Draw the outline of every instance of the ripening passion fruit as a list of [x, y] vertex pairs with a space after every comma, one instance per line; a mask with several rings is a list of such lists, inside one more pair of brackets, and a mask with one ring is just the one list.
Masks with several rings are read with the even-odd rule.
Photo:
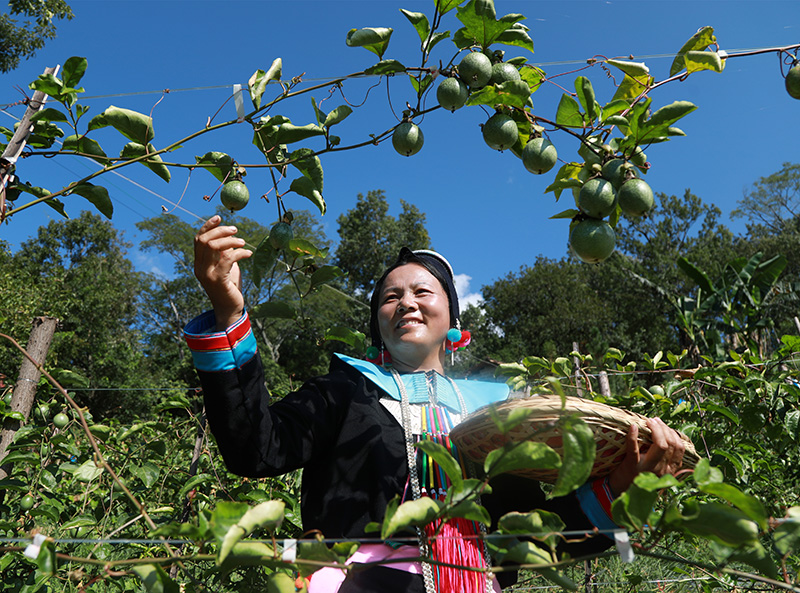
[[654, 197], [653, 192], [649, 185], [641, 179], [635, 178], [627, 181], [623, 184], [617, 194], [618, 203], [623, 213], [631, 217], [638, 217], [643, 215], [650, 211], [654, 206]]
[[517, 68], [511, 64], [503, 62], [500, 62], [492, 65], [490, 83], [497, 85], [510, 81], [518, 81], [522, 79]]
[[580, 210], [592, 218], [601, 219], [610, 214], [616, 206], [616, 194], [610, 182], [600, 177], [590, 179], [584, 183], [579, 192], [578, 197], [577, 204]]
[[464, 106], [469, 96], [469, 91], [466, 85], [458, 78], [450, 77], [444, 79], [439, 85], [437, 89], [437, 99], [440, 106], [452, 112]]
[[492, 74], [492, 65], [490, 60], [487, 56], [480, 52], [469, 52], [461, 61], [458, 66], [458, 73], [462, 81], [471, 89], [478, 89], [483, 87], [490, 81]]
[[536, 174], [544, 174], [553, 168], [557, 161], [557, 151], [554, 145], [547, 139], [543, 137], [539, 137], [529, 140], [523, 149], [521, 157], [525, 168], [530, 172]]
[[392, 142], [393, 146], [398, 153], [404, 156], [412, 156], [420, 151], [424, 143], [424, 137], [422, 132], [418, 126], [411, 122], [403, 122], [395, 128], [392, 137]]
[[502, 151], [509, 148], [515, 144], [519, 138], [519, 134], [516, 122], [509, 116], [503, 113], [494, 113], [483, 126], [482, 131], [483, 137], [488, 146], [496, 150]]
[[616, 237], [613, 228], [605, 221], [588, 218], [574, 225], [570, 234], [569, 242], [571, 250], [580, 260], [586, 263], [599, 263], [605, 260], [613, 253]]
[[248, 204], [249, 200], [249, 191], [245, 184], [238, 180], [233, 180], [228, 182], [224, 185], [220, 194], [221, 201], [224, 207], [232, 212], [240, 210]]

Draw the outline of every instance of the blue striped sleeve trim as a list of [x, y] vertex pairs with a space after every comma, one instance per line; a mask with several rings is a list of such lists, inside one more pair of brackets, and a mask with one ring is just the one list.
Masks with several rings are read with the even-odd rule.
[[613, 535], [612, 531], [620, 528], [615, 524], [604, 508], [597, 496], [593, 490], [593, 483], [590, 481], [581, 486], [576, 492], [581, 508], [587, 517], [595, 527], [602, 531], [605, 536], [613, 539]]
[[191, 350], [195, 367], [199, 370], [209, 372], [215, 372], [231, 370], [239, 368], [257, 354], [257, 344], [250, 325], [249, 316], [246, 311], [239, 320], [223, 331], [215, 331], [216, 320], [213, 311], [208, 311], [189, 322], [184, 330], [184, 336]]

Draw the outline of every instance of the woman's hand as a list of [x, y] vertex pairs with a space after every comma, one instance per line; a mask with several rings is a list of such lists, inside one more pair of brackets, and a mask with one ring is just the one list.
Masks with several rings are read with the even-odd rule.
[[622, 462], [609, 476], [609, 485], [614, 495], [618, 496], [628, 488], [638, 474], [644, 472], [652, 472], [659, 476], [667, 474], [673, 474], [680, 469], [685, 449], [685, 445], [679, 434], [674, 430], [670, 428], [659, 418], [647, 418], [647, 424], [652, 434], [652, 444], [644, 454], [640, 452], [638, 436], [638, 428], [635, 424], [631, 425], [627, 436], [626, 447], [626, 455]]
[[194, 263], [195, 275], [200, 282], [212, 303], [216, 318], [216, 329], [221, 332], [240, 318], [244, 311], [244, 300], [241, 290], [241, 275], [237, 262], [251, 256], [252, 252], [244, 248], [245, 241], [234, 236], [238, 230], [234, 226], [221, 226], [221, 216], [215, 215], [207, 221], [200, 229], [194, 240]]

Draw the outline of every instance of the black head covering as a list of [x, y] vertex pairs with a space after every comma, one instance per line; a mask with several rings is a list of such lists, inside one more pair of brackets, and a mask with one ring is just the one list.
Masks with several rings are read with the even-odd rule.
[[386, 270], [376, 284], [372, 294], [370, 306], [371, 311], [370, 328], [371, 341], [373, 346], [380, 347], [381, 341], [377, 316], [380, 294], [386, 278], [394, 269], [409, 263], [416, 263], [422, 266], [427, 270], [439, 281], [448, 297], [449, 303], [451, 327], [457, 327], [459, 323], [459, 306], [452, 268], [447, 260], [442, 256], [434, 251], [424, 250], [411, 251], [408, 247], [403, 247], [400, 252], [395, 263]]

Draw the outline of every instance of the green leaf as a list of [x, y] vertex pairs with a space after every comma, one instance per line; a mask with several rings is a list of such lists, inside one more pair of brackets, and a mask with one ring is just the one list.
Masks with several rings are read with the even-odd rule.
[[530, 95], [530, 88], [526, 82], [522, 81], [508, 81], [499, 85], [488, 85], [475, 92], [471, 93], [467, 101], [466, 105], [470, 106], [477, 105], [504, 105], [521, 108], [525, 106]]
[[774, 544], [779, 553], [784, 556], [792, 552], [797, 553], [800, 548], [800, 507], [796, 506], [788, 509], [786, 519], [775, 528], [773, 534]]
[[56, 555], [55, 544], [52, 539], [47, 539], [42, 544], [36, 559], [36, 563], [39, 570], [42, 573], [49, 576], [55, 575], [58, 567], [58, 561]]
[[632, 77], [626, 74], [623, 80], [618, 87], [611, 102], [624, 101], [629, 104], [634, 100], [641, 96], [650, 86], [654, 82], [654, 78], [649, 76], [643, 79], [638, 77]]
[[709, 70], [720, 73], [724, 70], [726, 61], [722, 60], [718, 52], [714, 51], [688, 51], [684, 56], [687, 72], [691, 73], [704, 70]]
[[555, 513], [540, 510], [526, 513], [513, 512], [503, 515], [498, 522], [498, 527], [502, 532], [511, 534], [530, 535], [535, 539], [546, 543], [551, 550], [555, 550], [561, 539], [560, 533], [564, 531], [565, 525], [562, 519]]
[[233, 167], [233, 159], [227, 154], [222, 152], [212, 151], [206, 153], [201, 157], [195, 155], [195, 160], [198, 165], [204, 165], [202, 168], [210, 173], [221, 182], [225, 182], [231, 175]]
[[109, 126], [113, 127], [131, 141], [144, 145], [148, 144], [154, 137], [153, 122], [151, 117], [142, 114], [128, 109], [121, 108], [114, 106], [110, 106], [102, 113], [96, 116], [89, 122], [88, 127], [89, 131]]
[[261, 105], [262, 97], [266, 89], [267, 84], [272, 80], [276, 80], [280, 81], [282, 74], [282, 62], [281, 58], [276, 58], [266, 73], [262, 70], [257, 70], [251, 77], [248, 82], [248, 88], [252, 103], [256, 109], [260, 109]]
[[546, 76], [544, 71], [537, 67], [526, 64], [519, 69], [521, 79], [527, 83], [532, 94], [538, 90]]
[[80, 82], [87, 68], [87, 62], [86, 58], [73, 56], [67, 59], [61, 71], [61, 75], [63, 82], [66, 87], [75, 88]]
[[[534, 412], [531, 409], [521, 408], [514, 409], [503, 415], [498, 414], [494, 406], [489, 408], [490, 418], [502, 435], [508, 435], [512, 430], [524, 422]], [[501, 372], [505, 374], [514, 373], [526, 373], [528, 368], [515, 362], [503, 365]]]
[[144, 588], [147, 593], [180, 593], [180, 588], [176, 582], [172, 580], [160, 565], [152, 564], [135, 566], [130, 569], [141, 579]]
[[90, 516], [85, 515], [83, 516], [77, 517], [67, 522], [60, 526], [63, 531], [86, 526], [94, 526], [98, 523], [94, 518]]
[[297, 591], [295, 584], [295, 579], [285, 573], [278, 572], [267, 576], [267, 593], [296, 593]]
[[365, 70], [365, 74], [370, 75], [384, 75], [405, 72], [407, 69], [403, 64], [396, 60], [392, 59], [383, 60]]
[[110, 219], [113, 214], [113, 205], [110, 199], [107, 189], [101, 186], [97, 186], [86, 182], [72, 188], [70, 192], [79, 195], [83, 197], [93, 204], [103, 215]]
[[690, 262], [683, 256], [678, 258], [677, 262], [680, 269], [705, 292], [710, 295], [714, 293], [715, 289], [708, 275], [702, 270]]
[[178, 497], [181, 501], [185, 498], [190, 491], [205, 483], [214, 483], [214, 476], [207, 473], [201, 473], [192, 477], [183, 484], [179, 492]]
[[[467, 47], [474, 44], [480, 45], [484, 49], [488, 48], [491, 44], [499, 40], [500, 35], [513, 27], [518, 21], [526, 17], [518, 14], [507, 15], [497, 20], [493, 0], [471, 0], [466, 5], [457, 7], [457, 17], [465, 26], [456, 32], [454, 40], [459, 48]], [[521, 33], [513, 33], [502, 43], [526, 47], [524, 37]], [[533, 51], [532, 40], [527, 48]], [[525, 33], [524, 29], [520, 30]]]
[[524, 48], [534, 54], [534, 46], [533, 41], [528, 32], [528, 28], [518, 23], [516, 23], [506, 30], [497, 35], [494, 41], [496, 43]]
[[319, 192], [323, 192], [323, 184], [324, 176], [320, 158], [315, 155], [313, 150], [309, 148], [301, 148], [294, 151], [289, 155], [289, 159], [293, 161], [292, 165], [299, 170], [302, 174], [313, 182], [315, 187]]
[[479, 504], [478, 496], [486, 495], [491, 493], [491, 488], [481, 480], [475, 479], [461, 480], [458, 485], [452, 484], [448, 489], [445, 501], [446, 518], [462, 517], [469, 520], [481, 522], [487, 525], [491, 525], [491, 518], [486, 509]]
[[265, 529], [272, 535], [280, 526], [284, 517], [285, 504], [281, 501], [266, 501], [251, 508], [241, 517], [237, 523], [229, 528], [222, 541], [217, 559], [217, 564], [222, 564], [238, 542], [244, 537], [250, 534], [257, 529]]
[[334, 280], [345, 275], [343, 271], [339, 267], [330, 265], [320, 267], [313, 272], [310, 279], [310, 286], [309, 290], [315, 289], [324, 284], [329, 283]]
[[269, 318], [286, 319], [293, 320], [297, 318], [297, 312], [291, 304], [279, 301], [268, 301], [255, 306], [249, 314], [256, 319]]
[[434, 0], [436, 6], [441, 14], [445, 14], [460, 5], [464, 0]]
[[30, 119], [31, 124], [38, 121], [67, 122], [67, 116], [59, 110], [54, 108], [43, 108], [32, 115]]
[[417, 500], [408, 501], [400, 505], [397, 509], [391, 516], [387, 515], [382, 528], [381, 538], [387, 539], [399, 531], [406, 529], [413, 526], [422, 526], [434, 520], [441, 510], [442, 503], [429, 497], [422, 497]]
[[536, 565], [548, 565], [554, 563], [555, 559], [537, 544], [530, 541], [520, 541], [515, 538], [510, 538], [506, 540], [490, 540], [487, 544], [498, 564], [502, 563], [510, 565], [522, 565], [535, 571], [562, 590], [569, 591], [578, 591], [578, 585], [558, 570], [548, 567], [540, 567]]
[[292, 181], [290, 185], [289, 191], [293, 191], [309, 199], [320, 211], [324, 215], [326, 211], [326, 205], [322, 195], [317, 188], [315, 183], [309, 178], [304, 176]]
[[366, 344], [365, 335], [361, 332], [356, 331], [344, 326], [334, 326], [327, 329], [324, 336], [324, 340], [335, 340], [343, 342], [349, 345], [358, 352], [364, 352], [366, 349]]
[[29, 84], [29, 88], [36, 91], [40, 91], [52, 97], [57, 98], [62, 92], [64, 85], [62, 81], [52, 74], [40, 74], [38, 78]]
[[304, 126], [296, 126], [290, 123], [285, 123], [280, 125], [273, 136], [273, 139], [276, 144], [288, 144], [304, 140], [310, 137], [324, 135], [325, 131], [323, 128], [315, 124], [308, 124]]
[[673, 76], [682, 70], [686, 67], [685, 54], [690, 51], [702, 51], [706, 49], [711, 45], [716, 43], [716, 39], [713, 27], [706, 26], [699, 29], [682, 47], [676, 55], [670, 68], [670, 76]]
[[345, 105], [341, 105], [329, 113], [324, 122], [324, 126], [330, 127], [339, 123], [349, 116], [353, 110], [349, 106]]
[[596, 446], [594, 434], [587, 424], [580, 417], [564, 417], [560, 422], [560, 431], [562, 439], [562, 463], [552, 496], [563, 496], [575, 490], [588, 480], [595, 460]]
[[604, 124], [620, 126], [629, 126], [629, 121], [625, 117], [618, 115], [609, 115], [603, 122]]
[[597, 116], [599, 112], [599, 105], [596, 100], [594, 91], [590, 80], [582, 76], [578, 76], [575, 81], [576, 92], [581, 105], [586, 113], [588, 122], [592, 122]]
[[400, 11], [412, 24], [417, 32], [421, 42], [424, 43], [430, 34], [430, 25], [426, 16], [422, 13], [409, 11], [401, 8]]
[[684, 101], [676, 101], [660, 108], [647, 120], [647, 126], [653, 128], [663, 126], [669, 126], [698, 108], [692, 102]]
[[108, 161], [107, 156], [98, 143], [93, 139], [83, 136], [70, 135], [63, 140], [62, 147], [63, 150], [92, 155], [93, 160], [105, 165]]
[[364, 28], [360, 29], [351, 29], [348, 33], [346, 39], [346, 45], [350, 47], [362, 47], [374, 53], [381, 59], [387, 48], [393, 31], [393, 28]]
[[455, 487], [459, 487], [463, 481], [462, 469], [458, 463], [446, 448], [440, 444], [429, 440], [423, 440], [414, 445], [419, 449], [426, 453], [432, 459], [434, 460], [445, 473]]
[[641, 82], [652, 77], [649, 76], [649, 68], [644, 63], [640, 62], [622, 61], [613, 59], [609, 59], [604, 62], [617, 68], [628, 76], [635, 78]]
[[584, 127], [585, 123], [583, 115], [580, 111], [579, 103], [568, 94], [564, 93], [559, 103], [556, 116], [556, 124], [568, 127]]
[[767, 513], [762, 503], [753, 496], [743, 492], [731, 484], [721, 483], [708, 483], [700, 486], [701, 491], [717, 496], [730, 503], [743, 512], [749, 518], [757, 523], [762, 530], [768, 529], [767, 517]]
[[150, 462], [144, 462], [141, 466], [133, 465], [130, 468], [131, 473], [142, 481], [146, 489], [150, 489], [157, 481], [160, 474], [160, 468], [156, 465]]
[[[169, 182], [171, 178], [170, 172], [167, 166], [163, 164], [162, 160], [160, 155], [153, 155], [147, 159], [139, 162], [154, 172], [165, 181]], [[136, 142], [130, 142], [123, 147], [120, 156], [123, 158], [127, 158], [131, 159], [143, 156], [143, 155], [156, 152], [155, 148], [152, 144], [148, 144], [146, 149], [143, 145]]]
[[87, 460], [75, 470], [74, 477], [81, 482], [91, 482], [100, 476], [104, 470], [102, 467], [98, 467], [93, 460]]
[[437, 32], [433, 34], [428, 44], [428, 53], [441, 41], [450, 37], [450, 31], [444, 31], [442, 32]]
[[649, 515], [659, 495], [658, 489], [651, 488], [652, 484], [647, 483], [649, 479], [655, 478], [655, 474], [639, 474], [634, 480], [633, 484], [612, 503], [612, 518], [617, 525], [635, 531], [640, 531], [648, 523]]
[[278, 252], [272, 245], [267, 235], [259, 244], [256, 250], [248, 262], [250, 269], [251, 279], [256, 288], [260, 288], [263, 277], [271, 271], [278, 257]]
[[484, 463], [484, 471], [489, 478], [504, 473], [528, 469], [553, 469], [561, 467], [561, 460], [558, 454], [550, 447], [543, 443], [526, 441], [519, 443], [508, 442], [501, 448], [490, 452], [487, 456]]

